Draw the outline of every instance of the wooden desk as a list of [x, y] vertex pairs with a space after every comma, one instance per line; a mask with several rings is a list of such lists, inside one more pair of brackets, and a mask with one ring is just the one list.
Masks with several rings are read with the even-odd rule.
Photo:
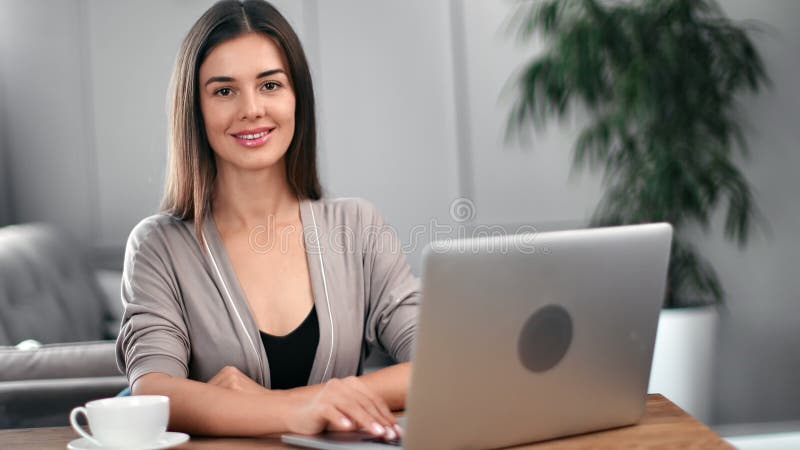
[[[645, 415], [638, 425], [515, 447], [514, 450], [529, 449], [535, 450], [614, 449], [657, 449], [661, 450], [672, 449], [693, 450], [735, 449], [708, 428], [659, 394], [649, 394]], [[0, 430], [0, 447], [5, 450], [26, 450], [30, 449], [45, 450], [63, 450], [70, 441], [78, 437], [70, 427], [55, 427], [53, 428], [39, 428]], [[189, 442], [174, 448], [178, 450], [217, 449], [255, 449], [264, 450], [293, 448], [282, 444], [278, 438], [192, 438]]]

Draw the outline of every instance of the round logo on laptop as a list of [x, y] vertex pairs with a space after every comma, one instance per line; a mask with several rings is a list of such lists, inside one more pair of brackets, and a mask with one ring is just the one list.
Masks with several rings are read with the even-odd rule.
[[572, 319], [566, 309], [559, 305], [552, 304], [543, 307], [534, 312], [524, 325], [520, 334], [518, 345], [518, 355], [522, 363], [528, 370], [538, 373], [549, 370], [557, 365], [563, 358], [567, 352], [572, 341], [573, 331]]

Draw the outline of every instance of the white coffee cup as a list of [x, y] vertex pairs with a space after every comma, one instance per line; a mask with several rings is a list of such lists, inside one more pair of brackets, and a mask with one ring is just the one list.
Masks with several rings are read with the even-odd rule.
[[[139, 396], [117, 397], [90, 401], [83, 407], [75, 407], [70, 414], [70, 422], [75, 431], [95, 445], [102, 447], [123, 449], [141, 447], [156, 441], [166, 430], [169, 417], [169, 397], [157, 395], [141, 395]], [[85, 415], [92, 433], [91, 435], [82, 429], [77, 422], [77, 418], [80, 413]]]

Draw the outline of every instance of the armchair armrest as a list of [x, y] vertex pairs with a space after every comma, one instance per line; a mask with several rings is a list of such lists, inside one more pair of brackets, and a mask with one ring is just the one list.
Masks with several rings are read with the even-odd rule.
[[68, 412], [73, 408], [94, 399], [114, 396], [127, 386], [127, 378], [121, 374], [116, 366], [114, 341], [93, 341], [76, 343], [50, 344], [27, 350], [10, 347], [0, 347], [0, 428], [8, 428], [68, 425]]
[[43, 345], [37, 348], [26, 350], [19, 349], [15, 347], [0, 347], [0, 381], [9, 381], [47, 379], [114, 376], [121, 375], [116, 365], [115, 354], [115, 343], [111, 341], [92, 341], [87, 342], [52, 344]]
[[71, 409], [84, 404], [90, 400], [114, 396], [128, 385], [126, 377], [120, 375], [111, 377], [74, 378], [62, 379], [46, 379], [0, 382], [0, 428], [20, 428], [50, 426], [68, 426], [68, 416]]

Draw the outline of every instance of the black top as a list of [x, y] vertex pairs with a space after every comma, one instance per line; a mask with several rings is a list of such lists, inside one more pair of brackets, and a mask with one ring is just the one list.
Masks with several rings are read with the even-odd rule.
[[315, 307], [312, 308], [308, 315], [296, 329], [284, 336], [276, 336], [260, 331], [260, 335], [267, 354], [270, 372], [271, 389], [289, 389], [307, 385], [319, 340], [319, 325]]

